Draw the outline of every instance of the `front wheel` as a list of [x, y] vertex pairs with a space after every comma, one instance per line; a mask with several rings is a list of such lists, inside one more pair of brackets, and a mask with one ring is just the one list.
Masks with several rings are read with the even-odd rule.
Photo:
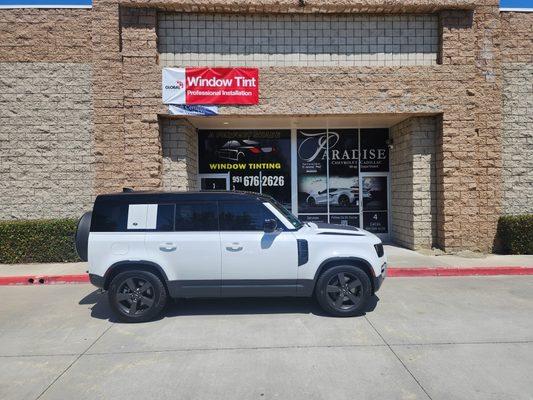
[[155, 275], [149, 272], [137, 270], [130, 270], [132, 271], [123, 272], [114, 277], [108, 289], [108, 298], [110, 307], [114, 314], [120, 321], [127, 322], [143, 322], [151, 320], [160, 314], [166, 304], [167, 294], [164, 286], [161, 280]]
[[365, 307], [367, 302], [371, 295], [371, 285], [369, 277], [364, 271], [357, 267], [348, 265], [333, 267], [325, 271], [320, 277], [317, 283], [315, 294], [317, 300], [322, 308], [329, 314], [335, 316], [353, 316], [361, 314]]

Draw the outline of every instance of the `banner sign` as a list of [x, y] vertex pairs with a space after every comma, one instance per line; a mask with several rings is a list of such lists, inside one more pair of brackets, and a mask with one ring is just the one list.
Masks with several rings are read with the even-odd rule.
[[259, 93], [258, 68], [211, 68], [201, 67], [199, 68], [164, 68], [162, 72], [162, 95], [164, 104], [229, 105], [253, 105], [258, 104]]
[[218, 115], [218, 106], [190, 105], [176, 105], [170, 104], [168, 108], [171, 115], [188, 115], [209, 116]]

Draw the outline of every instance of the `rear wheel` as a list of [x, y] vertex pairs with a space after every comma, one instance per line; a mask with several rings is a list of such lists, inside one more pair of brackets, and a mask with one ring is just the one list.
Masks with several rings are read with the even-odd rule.
[[307, 201], [309, 206], [315, 206], [316, 204], [316, 202], [314, 198], [312, 197], [310, 197]]
[[364, 271], [357, 267], [349, 265], [332, 267], [325, 271], [320, 277], [317, 283], [315, 294], [317, 300], [323, 309], [329, 314], [335, 316], [352, 316], [360, 314], [364, 309], [368, 300], [371, 295], [371, 285], [369, 277]]
[[166, 304], [167, 296], [165, 288], [161, 280], [155, 275], [149, 272], [136, 270], [123, 272], [114, 277], [109, 287], [108, 292], [109, 305], [113, 312], [120, 321], [127, 322], [143, 322], [151, 320], [160, 314]]

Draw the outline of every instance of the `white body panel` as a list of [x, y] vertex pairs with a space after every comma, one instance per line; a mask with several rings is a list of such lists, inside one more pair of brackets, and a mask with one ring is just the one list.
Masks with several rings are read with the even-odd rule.
[[145, 260], [147, 255], [145, 247], [145, 232], [122, 232], [118, 233], [112, 232], [91, 232], [89, 236], [88, 249], [88, 253], [89, 273], [104, 276], [108, 268], [115, 263], [128, 260]]
[[221, 232], [222, 272], [222, 280], [229, 280], [250, 279], [254, 280], [263, 279], [288, 279], [293, 280], [297, 279], [297, 271], [298, 259], [296, 238], [292, 232], [277, 231], [272, 233], [258, 232]]
[[374, 245], [381, 243], [381, 240], [376, 236], [364, 230], [348, 231], [340, 229], [324, 228], [318, 228], [316, 224], [309, 223], [294, 234], [299, 239], [304, 239], [308, 241], [309, 251], [309, 261], [298, 268], [298, 279], [314, 279], [317, 270], [321, 264], [330, 259], [335, 258], [358, 258], [370, 264], [376, 277], [381, 274], [381, 268], [386, 261], [386, 256], [378, 257]]
[[221, 263], [220, 236], [219, 232], [147, 232], [145, 242], [147, 260], [151, 261], [161, 266], [166, 273], [169, 280], [221, 280]]

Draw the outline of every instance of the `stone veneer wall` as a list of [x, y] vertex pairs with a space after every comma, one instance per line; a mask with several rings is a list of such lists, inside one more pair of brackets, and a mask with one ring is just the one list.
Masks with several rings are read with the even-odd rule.
[[533, 45], [533, 13], [502, 13], [502, 73], [503, 77], [502, 100], [502, 115], [503, 119], [502, 130], [503, 182], [503, 201], [502, 214], [511, 215], [533, 213]]
[[173, 119], [165, 118], [160, 121], [163, 158], [162, 165], [162, 188], [165, 190], [194, 190], [198, 189], [198, 162], [197, 158], [198, 148], [197, 130], [190, 123], [183, 119]]
[[413, 249], [430, 248], [436, 244], [437, 212], [437, 193], [436, 178], [435, 145], [439, 127], [438, 121], [440, 117], [412, 117], [390, 128], [390, 133], [393, 144], [393, 148], [390, 153], [391, 165], [391, 186], [392, 240], [401, 245]]
[[81, 213], [91, 208], [93, 189], [92, 120], [91, 81], [92, 73], [90, 64], [43, 62], [39, 63], [0, 63], [0, 219], [69, 217], [79, 217]]

